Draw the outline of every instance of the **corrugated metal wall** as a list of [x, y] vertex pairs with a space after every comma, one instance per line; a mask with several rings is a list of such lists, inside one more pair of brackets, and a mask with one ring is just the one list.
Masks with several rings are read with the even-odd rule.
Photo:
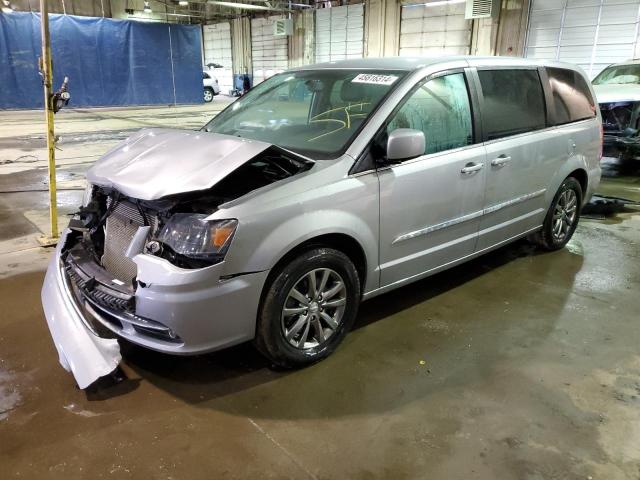
[[288, 36], [274, 36], [274, 22], [282, 16], [271, 16], [266, 18], [255, 18], [251, 19], [251, 48], [253, 63], [253, 85], [257, 84], [268, 78], [276, 73], [282, 72], [288, 68]]
[[640, 14], [640, 0], [532, 0], [525, 55], [530, 58], [553, 59], [579, 64], [592, 78], [609, 64], [626, 60], [635, 56], [638, 40], [638, 29]]
[[316, 11], [316, 55], [316, 62], [323, 62], [341, 60], [348, 58], [362, 58], [364, 50], [364, 11], [363, 4], [320, 9]]
[[471, 46], [471, 36], [472, 22], [464, 19], [465, 3], [452, 4], [431, 6], [421, 5], [409, 6], [403, 5], [401, 14], [400, 31], [400, 49], [399, 54], [403, 56], [438, 55], [460, 55], [469, 54]]

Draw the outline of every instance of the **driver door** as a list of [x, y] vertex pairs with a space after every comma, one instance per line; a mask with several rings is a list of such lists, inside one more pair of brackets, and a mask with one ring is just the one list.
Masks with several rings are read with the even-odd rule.
[[472, 110], [467, 79], [463, 71], [432, 77], [419, 83], [390, 118], [386, 130], [387, 134], [398, 128], [408, 128], [420, 130], [425, 134], [426, 144], [424, 155], [404, 162], [379, 169], [380, 195], [380, 257], [381, 287], [404, 282], [473, 254], [476, 245], [479, 223], [483, 208], [486, 162], [485, 148], [475, 141]]

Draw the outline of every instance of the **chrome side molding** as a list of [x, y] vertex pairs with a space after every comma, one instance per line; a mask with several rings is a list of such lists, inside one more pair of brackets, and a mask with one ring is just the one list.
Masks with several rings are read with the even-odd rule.
[[437, 224], [430, 226], [398, 236], [392, 243], [392, 245], [404, 241], [421, 236], [468, 221], [472, 220], [477, 218], [500, 210], [507, 207], [544, 195], [546, 188], [523, 195], [488, 207], [482, 210], [474, 212]]

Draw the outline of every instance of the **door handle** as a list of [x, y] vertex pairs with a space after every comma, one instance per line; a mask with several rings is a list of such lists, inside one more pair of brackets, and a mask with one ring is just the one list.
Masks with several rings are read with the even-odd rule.
[[480, 163], [468, 163], [465, 167], [461, 169], [461, 173], [469, 175], [482, 169], [484, 164]]
[[511, 161], [511, 157], [509, 156], [501, 156], [497, 158], [496, 158], [491, 161], [491, 165], [494, 166], [501, 167], [505, 165]]

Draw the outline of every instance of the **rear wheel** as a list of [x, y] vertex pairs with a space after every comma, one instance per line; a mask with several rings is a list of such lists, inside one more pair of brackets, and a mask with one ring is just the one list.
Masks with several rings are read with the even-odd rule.
[[534, 237], [534, 241], [542, 248], [549, 251], [561, 249], [568, 243], [576, 229], [579, 220], [583, 194], [580, 183], [574, 177], [568, 177], [562, 184], [555, 196], [544, 222], [543, 227]]
[[204, 101], [207, 102], [207, 103], [212, 101], [214, 96], [213, 88], [207, 87], [204, 89]]
[[255, 344], [258, 350], [278, 366], [288, 368], [299, 367], [319, 361], [332, 353], [352, 326], [356, 316], [360, 299], [360, 284], [356, 268], [347, 256], [341, 252], [330, 248], [316, 248], [301, 254], [279, 270], [272, 278], [264, 297], [259, 314]]

